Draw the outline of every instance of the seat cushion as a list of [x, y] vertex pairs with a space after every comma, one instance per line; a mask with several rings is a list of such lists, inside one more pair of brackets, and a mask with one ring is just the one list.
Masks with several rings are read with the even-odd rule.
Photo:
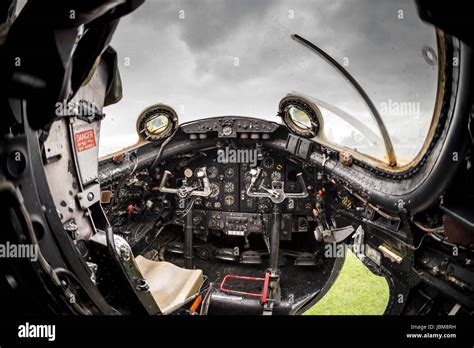
[[202, 270], [190, 270], [179, 267], [171, 263], [164, 261], [152, 261], [140, 256], [135, 258], [136, 263], [144, 278], [150, 287], [150, 291], [161, 311], [164, 314], [171, 312], [187, 300], [198, 292], [204, 280]]

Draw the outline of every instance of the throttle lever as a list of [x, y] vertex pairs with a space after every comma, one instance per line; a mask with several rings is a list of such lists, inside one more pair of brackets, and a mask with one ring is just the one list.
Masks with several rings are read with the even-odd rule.
[[263, 179], [259, 187], [259, 189], [262, 189], [266, 191], [273, 197], [277, 199], [279, 198], [279, 193], [276, 191], [272, 189], [269, 189], [263, 186], [265, 179]]
[[165, 170], [159, 187], [159, 191], [165, 193], [170, 193], [178, 195], [178, 197], [184, 199], [193, 196], [207, 197], [210, 196], [211, 192], [209, 179], [208, 179], [205, 167], [199, 169], [196, 175], [198, 178], [202, 178], [203, 184], [203, 190], [198, 192], [197, 188], [183, 185], [182, 187], [178, 188], [173, 188], [167, 187], [168, 182], [169, 178], [172, 174], [169, 170]]
[[279, 181], [272, 181], [272, 185], [271, 189], [267, 188], [263, 186], [263, 179], [259, 187], [267, 192], [258, 192], [254, 191], [254, 185], [261, 173], [261, 168], [251, 169], [250, 175], [252, 176], [251, 181], [246, 193], [250, 197], [266, 198], [270, 198], [272, 202], [278, 204], [283, 202], [287, 198], [293, 198], [297, 199], [302, 198], [306, 198], [308, 195], [302, 172], [297, 174], [297, 180], [302, 188], [302, 192], [294, 193], [284, 191], [284, 183]]

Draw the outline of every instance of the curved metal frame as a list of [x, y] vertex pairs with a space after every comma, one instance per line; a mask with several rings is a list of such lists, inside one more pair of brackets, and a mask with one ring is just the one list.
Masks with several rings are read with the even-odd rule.
[[393, 146], [392, 142], [386, 127], [377, 109], [365, 91], [360, 85], [352, 76], [352, 75], [330, 56], [320, 48], [314, 44], [300, 36], [293, 33], [292, 38], [315, 52], [334, 67], [346, 80], [348, 80], [362, 98], [371, 112], [380, 130], [384, 143], [390, 167], [396, 167], [397, 165], [396, 155]]

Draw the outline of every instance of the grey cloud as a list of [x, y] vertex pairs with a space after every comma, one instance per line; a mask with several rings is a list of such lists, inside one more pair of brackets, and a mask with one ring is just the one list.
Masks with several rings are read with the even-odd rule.
[[[436, 76], [435, 68], [427, 66], [421, 55], [421, 47], [434, 44], [434, 31], [422, 24], [416, 14], [413, 1], [376, 1], [372, 0], [346, 1], [301, 0], [285, 1], [218, 0], [196, 1], [151, 0], [121, 21], [112, 43], [118, 52], [121, 72], [124, 83], [124, 97], [121, 102], [106, 109], [108, 115], [103, 125], [103, 139], [116, 134], [128, 135], [134, 132], [134, 122], [139, 113], [148, 105], [158, 102], [166, 103], [177, 109], [182, 121], [217, 115], [232, 114], [262, 117], [274, 120], [278, 101], [288, 92], [295, 90], [320, 98], [360, 117], [372, 127], [369, 115], [358, 98], [346, 82], [330, 67], [312, 52], [290, 39], [291, 33], [297, 33], [317, 44], [341, 62], [345, 56], [350, 62], [348, 69], [359, 81], [378, 105], [390, 99], [397, 101], [420, 101], [422, 109], [429, 113], [434, 99]], [[394, 136], [398, 133], [404, 122], [384, 114]], [[402, 21], [396, 18], [398, 8], [404, 10], [405, 17]], [[182, 8], [185, 12], [186, 19], [180, 20], [177, 14]], [[235, 57], [239, 58], [239, 67], [233, 67]], [[125, 66], [123, 62], [128, 56], [131, 66]], [[289, 11], [294, 12], [294, 19], [288, 19]], [[345, 133], [345, 128], [333, 132]]]
[[[257, 1], [251, 0], [227, 1], [205, 0], [207, 1], [191, 1], [179, 1], [178, 3], [187, 13], [186, 19], [183, 23], [181, 34], [181, 39], [187, 43], [191, 50], [199, 52], [215, 45], [219, 45], [223, 41], [236, 30], [240, 29], [264, 16], [267, 10], [275, 5], [278, 1], [270, 0], [261, 0]], [[197, 26], [201, 29], [196, 30]]]

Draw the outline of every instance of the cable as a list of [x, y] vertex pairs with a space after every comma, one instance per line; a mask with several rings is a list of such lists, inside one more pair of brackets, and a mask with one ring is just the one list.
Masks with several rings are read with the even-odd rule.
[[135, 159], [134, 162], [134, 166], [130, 174], [128, 175], [130, 176], [134, 173], [137, 168], [138, 164], [138, 156], [135, 151], [131, 153], [130, 156], [133, 154]]
[[203, 279], [204, 278], [202, 283], [198, 291], [198, 294], [201, 294], [209, 288], [209, 286], [203, 288], [204, 285], [208, 279], [209, 278], [205, 275], [203, 275]]
[[444, 228], [442, 226], [434, 228], [431, 228], [426, 226], [419, 222], [412, 220], [413, 223], [421, 230], [428, 233], [437, 233], [444, 232]]
[[213, 283], [210, 283], [209, 287], [205, 296], [202, 302], [200, 312], [199, 314], [202, 315], [207, 315], [208, 310], [210, 302], [210, 295], [212, 291], [212, 289], [214, 285]]
[[116, 194], [114, 194], [110, 205], [113, 208], [115, 206], [120, 195], [120, 192], [123, 186], [127, 180], [135, 171], [138, 165], [138, 155], [133, 152], [130, 155], [134, 154], [135, 160], [135, 162], [130, 173], [124, 175], [120, 180], [117, 185], [115, 189]]
[[175, 130], [170, 137], [169, 137], [161, 144], [157, 154], [154, 160], [150, 166], [149, 168], [152, 173], [155, 168], [160, 159], [164, 149], [168, 143], [172, 140], [177, 133], [179, 129], [180, 128], [176, 128]]
[[426, 234], [428, 235], [435, 240], [451, 247], [456, 247], [460, 249], [471, 251], [471, 249], [465, 247], [448, 241], [447, 238], [448, 237], [443, 237], [441, 236], [437, 233], [433, 232], [433, 233]]
[[414, 250], [418, 250], [421, 246], [425, 238], [428, 234], [425, 234], [421, 239], [417, 247], [410, 247], [410, 249]]
[[412, 220], [413, 224], [432, 238], [437, 241], [452, 247], [456, 247], [465, 250], [469, 250], [469, 248], [449, 242], [446, 236], [442, 236], [438, 234], [440, 233], [444, 233], [444, 229], [442, 226], [433, 228], [428, 227], [417, 221]]
[[196, 198], [197, 197], [193, 196], [191, 201], [188, 207], [181, 211], [177, 211], [176, 214], [178, 217], [182, 218], [186, 216], [191, 210], [194, 204]]

